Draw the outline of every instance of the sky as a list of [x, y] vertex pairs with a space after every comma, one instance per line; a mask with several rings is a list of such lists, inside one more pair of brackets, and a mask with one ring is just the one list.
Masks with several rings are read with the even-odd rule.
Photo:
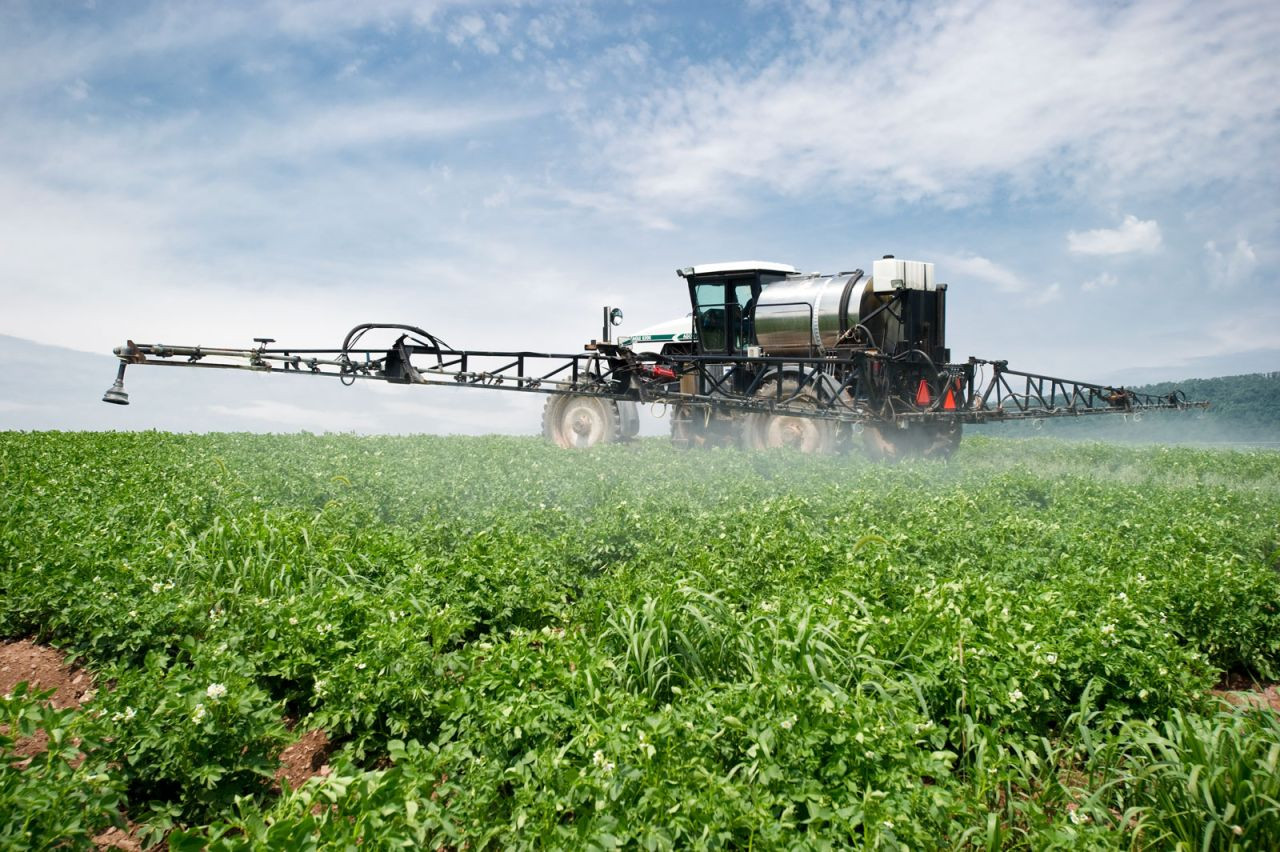
[[[68, 350], [101, 354], [103, 388], [112, 380], [110, 349], [125, 341], [235, 346], [265, 335], [291, 346], [335, 347], [353, 324], [372, 321], [418, 324], [458, 347], [574, 350], [599, 333], [600, 305], [622, 307], [625, 334], [689, 311], [679, 266], [749, 258], [789, 263], [807, 272], [867, 268], [881, 254], [931, 261], [948, 290], [949, 343], [955, 357], [1008, 358], [1012, 367], [1090, 381], [1133, 382], [1280, 369], [1280, 52], [1280, 5], [1256, 0], [1205, 2], [644, 2], [429, 0], [48, 3], [0, 0], [0, 335], [37, 344], [43, 369], [84, 364]], [[537, 430], [536, 401], [447, 400], [441, 405], [379, 394], [373, 407], [255, 381], [211, 383], [194, 371], [125, 409], [85, 399], [97, 427], [381, 430], [372, 419], [400, 416], [398, 430], [448, 431]], [[78, 428], [43, 383], [12, 369], [0, 380], [0, 428]]]

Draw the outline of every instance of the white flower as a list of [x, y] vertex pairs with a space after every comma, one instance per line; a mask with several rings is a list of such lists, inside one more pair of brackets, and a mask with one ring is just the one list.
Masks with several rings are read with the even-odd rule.
[[1127, 594], [1122, 591], [1118, 593], [1117, 598], [1122, 601], [1127, 601]]
[[1114, 623], [1109, 623], [1101, 626], [1101, 633], [1104, 635], [1111, 635], [1115, 633], [1116, 627]]
[[299, 620], [295, 617], [291, 616], [288, 620], [289, 625], [297, 625]]
[[160, 593], [164, 587], [161, 583], [157, 581], [152, 583], [151, 588], [152, 593]]
[[123, 715], [123, 719], [127, 721], [134, 719], [136, 715], [136, 711], [132, 706], [127, 706], [125, 711]]
[[785, 730], [790, 730], [793, 726], [797, 718], [794, 714], [780, 723], [781, 727]]
[[601, 768], [606, 773], [612, 773], [615, 768], [615, 763], [606, 760], [602, 750], [596, 750], [593, 755], [593, 764]]
[[1045, 655], [1045, 659], [1048, 664], [1052, 665], [1056, 664], [1058, 658], [1056, 653], [1050, 652]]
[[1149, 695], [1149, 692], [1146, 688], [1139, 691], [1139, 699], [1146, 701]]
[[216, 701], [226, 696], [227, 690], [224, 684], [215, 682], [210, 684], [206, 690], [207, 697]]
[[363, 662], [356, 663], [356, 668], [359, 670], [363, 670], [367, 668], [367, 663]]
[[191, 717], [194, 723], [200, 723], [205, 718], [206, 712], [205, 705], [202, 703], [197, 703]]
[[1009, 699], [1011, 703], [1018, 703], [1023, 700], [1024, 696], [1020, 689], [1016, 688], [1009, 693]]

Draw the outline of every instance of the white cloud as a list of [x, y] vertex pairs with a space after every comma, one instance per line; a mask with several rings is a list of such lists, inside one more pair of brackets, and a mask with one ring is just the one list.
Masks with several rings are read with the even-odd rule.
[[1011, 270], [985, 257], [974, 255], [952, 256], [943, 255], [938, 258], [937, 263], [948, 270], [947, 275], [959, 279], [967, 278], [974, 279], [994, 285], [998, 291], [1006, 293], [1020, 293], [1027, 289], [1026, 284]]
[[1258, 309], [1237, 313], [1214, 320], [1201, 330], [1195, 351], [1196, 355], [1214, 355], [1259, 349], [1270, 349], [1274, 351], [1277, 347], [1276, 329], [1280, 327], [1280, 310], [1272, 306], [1262, 306]]
[[991, 197], [994, 188], [1024, 196], [1067, 185], [1094, 197], [1268, 174], [1276, 151], [1273, 109], [1280, 71], [1271, 54], [1280, 36], [1280, 15], [1258, 15], [1258, 4], [1244, 0], [1207, 5], [1186, 0], [1087, 5], [1061, 1], [1032, 4], [1001, 0], [973, 5], [895, 7], [893, 14], [839, 8], [811, 13], [814, 44], [795, 44], [763, 64], [757, 54], [737, 65], [696, 65], [675, 85], [620, 105], [612, 122], [594, 123], [602, 168], [618, 171], [625, 191], [656, 206], [709, 209], [769, 192], [789, 197], [818, 193], [855, 192], [890, 204], [926, 200], [946, 206], [965, 205]]
[[1219, 248], [1213, 240], [1205, 243], [1205, 264], [1211, 286], [1215, 289], [1225, 289], [1241, 285], [1251, 280], [1257, 267], [1257, 257], [1254, 248], [1247, 240], [1241, 238], [1236, 241], [1234, 247], [1225, 251]]
[[1116, 276], [1109, 272], [1104, 271], [1098, 275], [1083, 282], [1081, 286], [1081, 291], [1088, 292], [1115, 287], [1118, 283]]
[[1028, 300], [1030, 304], [1038, 306], [1055, 302], [1061, 299], [1062, 295], [1060, 283], [1055, 282], [1036, 293], [1030, 296]]
[[1031, 284], [1011, 268], [986, 257], [974, 254], [955, 255], [939, 254], [934, 256], [939, 267], [946, 270], [946, 276], [949, 280], [961, 283], [976, 281], [993, 285], [997, 292], [1005, 294], [1018, 294], [1023, 304], [1035, 307], [1058, 301], [1062, 296], [1061, 284], [1055, 282], [1047, 285]]
[[468, 14], [460, 17], [450, 29], [447, 38], [451, 45], [460, 46], [470, 43], [483, 54], [492, 56], [498, 53], [499, 47], [482, 16], [475, 14]]
[[1140, 220], [1132, 215], [1126, 215], [1118, 229], [1097, 229], [1080, 232], [1070, 231], [1067, 235], [1069, 251], [1076, 254], [1109, 256], [1132, 253], [1153, 253], [1162, 245], [1162, 235], [1158, 222], [1154, 220]]
[[612, 193], [569, 189], [563, 188], [555, 191], [554, 196], [569, 205], [598, 213], [608, 217], [634, 221], [646, 228], [662, 231], [674, 230], [676, 226], [669, 218], [656, 212], [651, 205]]

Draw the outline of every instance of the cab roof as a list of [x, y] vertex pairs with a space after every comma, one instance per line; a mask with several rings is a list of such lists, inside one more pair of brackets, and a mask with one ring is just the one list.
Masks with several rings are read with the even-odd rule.
[[704, 264], [678, 269], [677, 274], [682, 277], [688, 277], [714, 273], [766, 271], [794, 274], [797, 270], [791, 265], [755, 260], [738, 261]]

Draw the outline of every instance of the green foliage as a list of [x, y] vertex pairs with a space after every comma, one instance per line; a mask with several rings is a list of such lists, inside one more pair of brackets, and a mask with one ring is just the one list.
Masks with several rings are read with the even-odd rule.
[[[0, 848], [91, 848], [91, 837], [110, 825], [123, 825], [119, 813], [122, 794], [120, 780], [110, 772], [102, 747], [102, 728], [92, 716], [52, 706], [48, 700], [51, 694], [29, 691], [27, 683], [20, 683], [11, 694], [0, 697]], [[18, 753], [18, 745], [26, 744], [25, 754]]]
[[149, 812], [165, 828], [172, 819], [204, 821], [230, 804], [237, 795], [264, 793], [277, 765], [274, 759], [285, 738], [278, 707], [256, 683], [230, 643], [198, 644], [189, 640], [174, 659], [159, 651], [150, 652], [140, 667], [115, 666], [105, 669], [115, 688], [105, 691], [95, 706], [113, 722], [112, 737], [104, 752], [119, 768], [117, 774], [126, 781], [133, 813], [140, 818]]
[[[572, 454], [526, 439], [137, 434], [0, 434], [0, 637], [34, 636], [80, 655], [103, 686], [87, 710], [48, 724], [82, 726], [92, 760], [48, 768], [48, 796], [89, 796], [60, 808], [83, 815], [68, 844], [121, 807], [178, 848], [309, 847], [982, 847], [1082, 848], [1196, 842], [1212, 821], [1213, 843], [1259, 841], [1273, 831], [1264, 717], [1219, 714], [1205, 693], [1224, 670], [1264, 679], [1280, 677], [1280, 454], [971, 439], [948, 465], [908, 461], [889, 469], [856, 459], [726, 451], [678, 454], [656, 441]], [[322, 726], [337, 745], [328, 776], [275, 794], [269, 782], [288, 719], [303, 731]], [[35, 766], [4, 775], [11, 800], [37, 802]], [[1208, 791], [1179, 796], [1192, 772]]]

